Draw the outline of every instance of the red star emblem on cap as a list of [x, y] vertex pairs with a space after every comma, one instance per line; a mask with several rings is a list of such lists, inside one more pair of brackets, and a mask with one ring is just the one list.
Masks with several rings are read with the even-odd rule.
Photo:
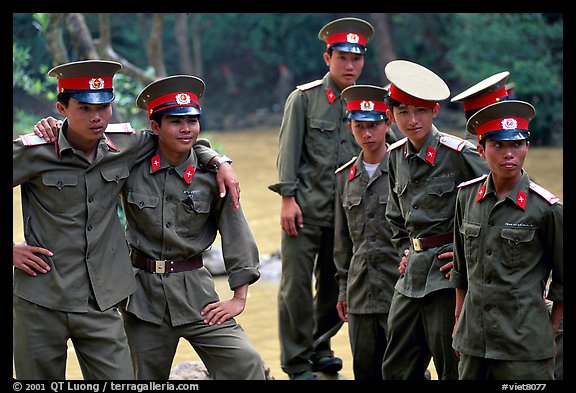
[[193, 177], [195, 173], [195, 171], [194, 167], [190, 164], [187, 168], [185, 172], [183, 177], [186, 183], [189, 184], [190, 184]]
[[329, 103], [331, 104], [336, 100], [336, 96], [334, 93], [332, 88], [329, 88], [326, 92], [326, 97]]

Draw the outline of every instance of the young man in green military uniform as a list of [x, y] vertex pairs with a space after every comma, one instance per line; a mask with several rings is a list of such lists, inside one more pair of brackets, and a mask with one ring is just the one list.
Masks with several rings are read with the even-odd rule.
[[[329, 70], [322, 79], [299, 86], [287, 97], [279, 137], [279, 153], [277, 162], [279, 182], [268, 187], [282, 196], [281, 215], [282, 240], [281, 245], [282, 273], [278, 297], [281, 368], [293, 379], [317, 379], [313, 372], [337, 373], [342, 367], [342, 360], [334, 356], [330, 341], [342, 325], [335, 308], [338, 297], [338, 284], [335, 278], [336, 271], [333, 260], [334, 230], [335, 170], [359, 152], [359, 147], [343, 121], [346, 108], [340, 97], [341, 90], [354, 84], [362, 72], [367, 42], [373, 37], [373, 27], [365, 21], [357, 18], [342, 18], [329, 23], [320, 30], [319, 38], [327, 43], [323, 58]], [[312, 280], [314, 275], [316, 288], [313, 295]]]
[[[230, 197], [220, 198], [215, 174], [201, 169], [197, 157], [192, 148], [199, 134], [201, 110], [199, 100], [205, 90], [204, 82], [197, 77], [184, 75], [164, 78], [149, 84], [138, 96], [136, 105], [148, 113], [152, 132], [158, 137], [158, 147], [148, 160], [135, 167], [122, 190], [122, 200], [127, 222], [126, 235], [130, 248], [132, 262], [136, 269], [136, 289], [122, 308], [128, 338], [138, 379], [155, 380], [167, 380], [180, 338], [186, 339], [193, 346], [214, 379], [265, 379], [265, 371], [261, 357], [251, 343], [240, 325], [233, 319], [245, 309], [249, 285], [258, 280], [258, 249], [241, 208], [233, 211]], [[202, 253], [211, 247], [218, 233], [221, 237], [224, 262], [233, 296], [230, 300], [220, 300], [215, 290], [212, 276], [202, 263]]]
[[[14, 285], [13, 290], [13, 348], [16, 379], [65, 379], [68, 338], [72, 341], [85, 379], [133, 379], [134, 375], [125, 333], [117, 305], [135, 290], [136, 286], [124, 234], [117, 212], [117, 196], [132, 167], [145, 158], [156, 147], [150, 133], [135, 132], [128, 127], [107, 127], [112, 115], [113, 77], [122, 67], [116, 62], [90, 60], [65, 64], [54, 68], [48, 74], [58, 79], [57, 109], [66, 118], [58, 135], [51, 144], [35, 135], [25, 135], [13, 141], [13, 186], [21, 186], [25, 242], [13, 246]], [[200, 147], [205, 163], [214, 157], [214, 150]], [[49, 127], [58, 124], [54, 119], [42, 122]]]
[[389, 147], [389, 179], [390, 195], [385, 215], [392, 227], [392, 241], [397, 251], [401, 276], [397, 282], [391, 304], [388, 322], [388, 342], [383, 365], [383, 379], [424, 379], [426, 369], [432, 357], [439, 380], [458, 379], [457, 358], [451, 348], [455, 298], [454, 288], [448, 279], [452, 265], [452, 251], [455, 197], [457, 184], [488, 172], [487, 166], [473, 146], [462, 139], [439, 131], [432, 123], [440, 108], [439, 101], [448, 98], [450, 91], [444, 81], [430, 70], [418, 64], [403, 60], [396, 60], [387, 64], [384, 71], [391, 84], [387, 103], [390, 108], [388, 114], [405, 137]]
[[[510, 100], [489, 105], [473, 115], [467, 123], [467, 130], [478, 137], [478, 151], [490, 166], [490, 173], [459, 185], [455, 214], [454, 268], [450, 279], [456, 288], [455, 326], [453, 347], [460, 356], [459, 379], [544, 380], [554, 378], [554, 339], [563, 316], [563, 207], [558, 198], [532, 181], [523, 167], [529, 147], [529, 123], [535, 113], [533, 106], [523, 101]], [[554, 303], [550, 314], [543, 298], [550, 272], [552, 279], [546, 298]]]
[[388, 313], [395, 284], [398, 278], [398, 258], [394, 247], [391, 242], [391, 228], [385, 217], [388, 194], [388, 157], [386, 135], [390, 131], [391, 123], [386, 114], [387, 106], [384, 102], [387, 92], [384, 88], [367, 85], [354, 85], [343, 90], [342, 97], [347, 106], [347, 124], [362, 150], [358, 157], [354, 157], [336, 171], [335, 249], [334, 256], [340, 288], [337, 310], [342, 321], [347, 322], [353, 359], [354, 380], [382, 380], [382, 363], [387, 343], [386, 333]]

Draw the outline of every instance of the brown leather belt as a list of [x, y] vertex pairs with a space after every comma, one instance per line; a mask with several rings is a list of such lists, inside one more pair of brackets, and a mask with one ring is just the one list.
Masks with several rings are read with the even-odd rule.
[[175, 273], [197, 269], [203, 266], [202, 254], [199, 254], [189, 259], [179, 260], [156, 260], [143, 257], [132, 251], [130, 254], [133, 266], [144, 270], [151, 273]]
[[414, 251], [419, 252], [428, 249], [441, 246], [453, 242], [453, 232], [446, 232], [430, 236], [419, 238], [410, 238], [410, 242]]

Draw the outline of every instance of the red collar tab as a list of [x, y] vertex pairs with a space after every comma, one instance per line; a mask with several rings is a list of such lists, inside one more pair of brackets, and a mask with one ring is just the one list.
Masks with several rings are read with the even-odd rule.
[[327, 46], [338, 43], [349, 43], [358, 44], [366, 47], [367, 40], [363, 35], [353, 32], [340, 32], [332, 35], [326, 38], [326, 42]]
[[350, 169], [349, 173], [348, 178], [349, 181], [353, 179], [355, 177], [356, 171], [356, 165], [353, 165]]
[[93, 90], [112, 89], [113, 87], [112, 81], [114, 77], [108, 76], [102, 76], [100, 77], [87, 77], [65, 78], [58, 80], [58, 92], [62, 93], [68, 90], [82, 90], [86, 91]]
[[118, 151], [118, 149], [112, 141], [112, 140], [105, 135], [105, 142], [110, 149], [116, 151]]
[[524, 130], [528, 131], [528, 120], [521, 118], [512, 117], [508, 118], [504, 118], [494, 119], [486, 122], [481, 125], [477, 128], [476, 132], [480, 140], [480, 136], [488, 132], [507, 130]]
[[189, 184], [190, 184], [195, 173], [195, 169], [194, 168], [190, 163], [186, 170], [183, 177], [186, 183]]
[[426, 154], [426, 161], [430, 163], [430, 164], [434, 164], [435, 157], [436, 153], [436, 148], [435, 150], [432, 146], [428, 146]]
[[326, 97], [329, 103], [332, 104], [336, 99], [336, 95], [333, 90], [334, 89], [330, 88], [326, 91]]
[[483, 184], [481, 188], [479, 190], [476, 198], [476, 202], [479, 202], [485, 196], [486, 190], [486, 184]]
[[347, 102], [347, 111], [359, 110], [364, 111], [372, 111], [385, 112], [389, 108], [385, 103], [381, 101], [363, 100], [351, 100]]
[[157, 154], [151, 158], [151, 162], [150, 160], [152, 172], [154, 172], [159, 169], [160, 169], [161, 165], [161, 160], [159, 152], [158, 154]]
[[397, 101], [405, 104], [414, 106], [418, 107], [422, 107], [433, 108], [438, 102], [434, 102], [420, 99], [408, 94], [397, 88], [391, 83], [389, 91], [389, 96], [393, 99]]
[[174, 92], [158, 97], [150, 101], [147, 107], [149, 119], [155, 111], [168, 109], [169, 108], [180, 106], [192, 106], [200, 109], [199, 100], [198, 96], [190, 92]]
[[526, 203], [527, 201], [527, 197], [526, 193], [521, 190], [519, 190], [517, 195], [516, 202], [517, 205], [524, 210], [525, 210]]
[[488, 105], [499, 102], [503, 97], [507, 97], [508, 93], [505, 87], [503, 87], [493, 92], [473, 99], [463, 101], [465, 111], [471, 110], [487, 106]]

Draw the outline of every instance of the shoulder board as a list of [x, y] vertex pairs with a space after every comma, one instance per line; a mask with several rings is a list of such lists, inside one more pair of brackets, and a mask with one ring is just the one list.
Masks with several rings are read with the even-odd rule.
[[550, 192], [532, 181], [530, 181], [530, 189], [534, 192], [539, 195], [544, 199], [551, 205], [555, 204], [555, 203], [559, 202], [559, 198], [554, 195]]
[[300, 85], [297, 86], [297, 89], [304, 91], [321, 85], [322, 83], [322, 79], [320, 79]]
[[340, 172], [352, 164], [357, 158], [357, 156], [354, 156], [353, 158], [346, 163], [337, 169], [336, 168], [335, 174]]
[[466, 142], [464, 139], [454, 136], [445, 134], [440, 137], [440, 138], [439, 142], [444, 145], [452, 149], [457, 151], [461, 151], [466, 144]]
[[31, 134], [20, 135], [19, 138], [22, 142], [24, 146], [33, 146], [51, 143], [45, 140], [41, 137], [36, 136], [34, 133], [29, 133]]
[[483, 175], [474, 179], [460, 183], [457, 187], [457, 188], [461, 188], [478, 182], [483, 180], [484, 179], [489, 175], [487, 174], [483, 174]]
[[118, 123], [108, 124], [108, 126], [105, 131], [105, 133], [133, 133], [134, 131], [129, 122], [125, 123]]
[[403, 145], [407, 140], [407, 137], [405, 137], [393, 143], [389, 146], [388, 150], [391, 150]]

